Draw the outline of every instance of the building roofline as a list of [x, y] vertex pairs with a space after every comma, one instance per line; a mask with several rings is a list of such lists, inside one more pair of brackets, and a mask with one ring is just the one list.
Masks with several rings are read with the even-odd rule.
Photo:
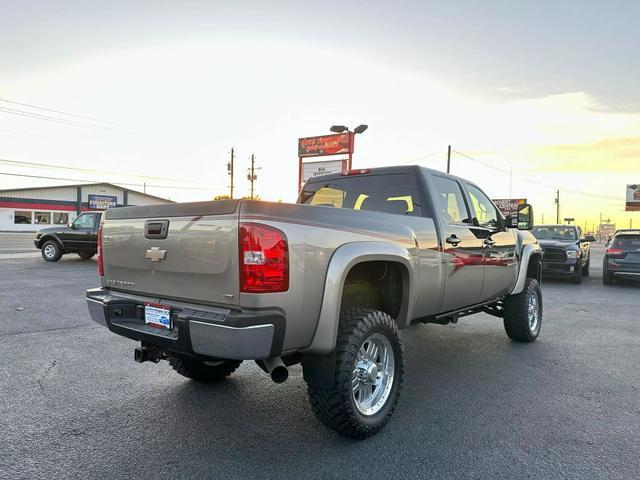
[[55, 188], [81, 187], [90, 186], [108, 186], [120, 189], [124, 191], [137, 193], [143, 195], [153, 198], [174, 203], [177, 203], [172, 200], [132, 189], [115, 184], [106, 182], [95, 182], [93, 183], [83, 183], [77, 184], [57, 185], [50, 186], [30, 187], [25, 187], [10, 189], [0, 189], [0, 193], [4, 193], [24, 191], [31, 190], [41, 190]]

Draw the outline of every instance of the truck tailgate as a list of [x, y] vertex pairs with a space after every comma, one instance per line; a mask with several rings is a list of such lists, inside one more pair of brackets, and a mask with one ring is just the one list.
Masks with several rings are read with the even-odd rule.
[[[104, 285], [117, 290], [163, 298], [172, 298], [200, 303], [237, 306], [239, 301], [238, 232], [237, 201], [226, 201], [189, 203], [117, 208], [106, 211], [102, 232], [102, 245], [104, 268]], [[163, 225], [167, 226], [164, 231], [158, 227]]]

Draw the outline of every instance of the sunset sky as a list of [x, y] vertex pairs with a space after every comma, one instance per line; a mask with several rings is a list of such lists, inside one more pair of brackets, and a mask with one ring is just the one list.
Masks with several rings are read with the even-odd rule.
[[[600, 213], [623, 227], [640, 225], [640, 213], [624, 213], [625, 183], [640, 183], [640, 119], [639, 2], [427, 2], [301, 2], [82, 2], [5, 2], [0, 10], [0, 98], [112, 122], [99, 122], [0, 101], [0, 172], [127, 184], [134, 189], [147, 182], [148, 192], [182, 201], [208, 199], [228, 191], [226, 164], [231, 146], [237, 151], [237, 192], [246, 194], [248, 158], [254, 152], [261, 168], [256, 189], [262, 199], [295, 201], [297, 183], [297, 137], [324, 134], [332, 124], [369, 124], [369, 129], [356, 139], [355, 168], [415, 163], [444, 170], [448, 143], [455, 149], [451, 171], [479, 183], [493, 198], [526, 197], [535, 207], [537, 223], [555, 221], [554, 190], [560, 188], [562, 217], [576, 217], [580, 225], [597, 223]], [[65, 181], [0, 175], [0, 188], [60, 184]], [[81, 168], [93, 171], [17, 166], [7, 160]], [[85, 124], [63, 124], [43, 119], [42, 114]]]

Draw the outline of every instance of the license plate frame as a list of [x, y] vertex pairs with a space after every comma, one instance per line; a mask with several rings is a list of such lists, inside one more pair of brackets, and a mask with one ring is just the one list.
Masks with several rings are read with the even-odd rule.
[[156, 328], [171, 330], [173, 329], [173, 325], [171, 311], [171, 307], [163, 304], [145, 303], [144, 314], [144, 320], [146, 324]]

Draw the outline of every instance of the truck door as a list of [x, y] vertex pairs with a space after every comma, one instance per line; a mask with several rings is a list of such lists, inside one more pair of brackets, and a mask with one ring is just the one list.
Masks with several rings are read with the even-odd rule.
[[515, 255], [516, 247], [516, 234], [513, 229], [501, 228], [503, 223], [500, 219], [500, 213], [490, 199], [477, 187], [472, 184], [466, 183], [465, 185], [473, 215], [473, 220], [477, 233], [483, 240], [484, 283], [482, 293], [482, 301], [492, 299], [506, 294], [515, 284], [518, 269]]
[[96, 232], [98, 227], [95, 213], [83, 213], [74, 220], [71, 227], [63, 232], [59, 235], [63, 242], [66, 248], [74, 250], [91, 250], [96, 248], [95, 244], [97, 240]]
[[444, 294], [440, 311], [445, 312], [472, 305], [480, 301], [482, 292], [484, 271], [483, 262], [483, 239], [479, 238], [471, 223], [471, 215], [460, 183], [452, 178], [438, 175], [432, 175], [434, 205], [440, 220], [442, 238], [441, 242], [443, 254], [444, 286]]

